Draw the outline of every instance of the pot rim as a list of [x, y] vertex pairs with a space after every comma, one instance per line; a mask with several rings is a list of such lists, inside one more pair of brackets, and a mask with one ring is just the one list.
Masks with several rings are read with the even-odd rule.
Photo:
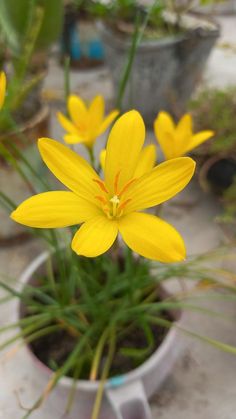
[[[143, 52], [148, 49], [152, 49], [165, 48], [182, 42], [193, 36], [197, 33], [200, 38], [219, 38], [220, 28], [219, 24], [211, 21], [212, 27], [207, 29], [199, 25], [199, 27], [191, 30], [187, 29], [180, 34], [163, 36], [165, 37], [152, 40], [154, 39], [143, 39], [137, 48]], [[101, 34], [103, 39], [109, 43], [115, 44], [117, 48], [124, 50], [131, 47], [132, 40], [122, 37], [122, 34], [116, 33], [112, 30], [112, 28], [101, 20], [97, 20], [96, 25]], [[203, 19], [198, 16], [194, 17], [200, 21], [198, 22], [209, 22], [209, 19]]]
[[[170, 347], [174, 344], [178, 331], [174, 326], [174, 323], [178, 324], [182, 321], [183, 313], [181, 310], [177, 320], [178, 321], [173, 322], [173, 326], [168, 331], [162, 342], [156, 350], [143, 364], [127, 373], [106, 380], [105, 388], [113, 388], [118, 387], [121, 385], [126, 385], [143, 377], [159, 363], [168, 351]], [[47, 259], [50, 253], [49, 251], [44, 251], [34, 259], [33, 259], [20, 276], [19, 281], [22, 288], [26, 285], [32, 276], [37, 270]], [[92, 392], [98, 392], [100, 380], [91, 381], [87, 380], [77, 380], [76, 385], [76, 389], [79, 389]], [[40, 360], [33, 352], [28, 344], [26, 344], [26, 348], [32, 360], [50, 377], [54, 372]], [[69, 377], [64, 376], [60, 379], [60, 383], [65, 387], [71, 387], [74, 381]], [[20, 300], [18, 303], [17, 311], [18, 317], [20, 317], [22, 305]]]
[[41, 102], [41, 105], [37, 112], [30, 118], [26, 121], [23, 123], [19, 124], [17, 129], [14, 129], [8, 132], [2, 133], [0, 136], [0, 141], [5, 141], [3, 140], [7, 137], [9, 140], [9, 137], [14, 136], [19, 133], [22, 134], [26, 131], [29, 130], [35, 126], [48, 117], [50, 113], [50, 109], [48, 105], [46, 104], [42, 104]]

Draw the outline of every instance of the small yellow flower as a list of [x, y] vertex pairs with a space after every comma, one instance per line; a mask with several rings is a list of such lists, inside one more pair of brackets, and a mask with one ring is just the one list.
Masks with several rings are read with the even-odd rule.
[[154, 215], [146, 214], [141, 212], [146, 208], [155, 206], [173, 197], [187, 185], [193, 174], [195, 167], [195, 163], [190, 157], [181, 157], [162, 163], [145, 173], [139, 178], [134, 177], [145, 138], [145, 128], [142, 118], [137, 111], [129, 111], [117, 120], [112, 129], [107, 143], [104, 176], [104, 181], [100, 178], [91, 166], [80, 156], [65, 146], [56, 141], [49, 139], [39, 139], [39, 149], [42, 157], [47, 166], [54, 174], [71, 191], [58, 191], [48, 192], [36, 195], [26, 200], [11, 214], [11, 218], [20, 223], [31, 227], [42, 228], [56, 228], [82, 224], [72, 240], [72, 248], [77, 254], [89, 257], [95, 257], [105, 252], [111, 247], [119, 232], [127, 246], [144, 257], [163, 262], [174, 262], [183, 260], [185, 256], [185, 246], [182, 238], [172, 226]]
[[0, 75], [0, 109], [1, 109], [4, 103], [6, 90], [6, 76], [4, 72], [1, 72]]
[[164, 155], [166, 159], [170, 159], [182, 156], [198, 146], [213, 136], [214, 132], [209, 130], [200, 132], [196, 134], [193, 134], [192, 122], [192, 118], [190, 114], [185, 114], [176, 125], [171, 117], [168, 113], [164, 112], [160, 112], [154, 122], [154, 129], [157, 140], [159, 143]]
[[111, 112], [104, 118], [104, 101], [103, 97], [99, 95], [94, 98], [88, 108], [79, 96], [74, 95], [70, 95], [68, 99], [68, 111], [70, 119], [66, 118], [62, 113], [58, 112], [58, 119], [60, 123], [67, 132], [67, 133], [64, 137], [65, 143], [71, 144], [82, 143], [88, 147], [92, 147], [96, 139], [103, 133], [104, 133], [109, 126], [119, 114], [118, 110], [114, 110]]

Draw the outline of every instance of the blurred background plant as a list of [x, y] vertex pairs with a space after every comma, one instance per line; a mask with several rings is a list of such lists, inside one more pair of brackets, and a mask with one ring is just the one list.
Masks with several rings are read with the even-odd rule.
[[[49, 107], [42, 101], [41, 94], [44, 77], [46, 73], [50, 48], [57, 39], [61, 30], [63, 18], [63, 0], [24, 0], [15, 2], [11, 0], [0, 0], [0, 33], [1, 57], [0, 64], [7, 76], [7, 92], [4, 104], [0, 114], [0, 153], [1, 175], [0, 180], [1, 202], [6, 194], [10, 195], [10, 201], [4, 203], [4, 207], [8, 207], [11, 200], [18, 202], [32, 190], [32, 186], [25, 173], [26, 167], [31, 166], [34, 171], [41, 170], [42, 164], [36, 153], [34, 152], [37, 138], [49, 135]], [[15, 227], [5, 212], [0, 208], [1, 225], [0, 240], [1, 245], [12, 244], [27, 237], [24, 230]], [[28, 164], [23, 164], [27, 156]]]
[[215, 131], [215, 137], [198, 148], [194, 153], [199, 162], [199, 176], [200, 182], [204, 190], [210, 190], [220, 197], [224, 207], [224, 212], [220, 219], [225, 222], [229, 222], [235, 225], [236, 209], [236, 121], [235, 117], [236, 111], [236, 87], [231, 87], [226, 89], [207, 89], [202, 91], [190, 104], [190, 109], [192, 110], [194, 122], [197, 129], [203, 129], [209, 126]]
[[54, 41], [58, 38], [61, 28], [63, 16], [63, 4], [62, 0], [24, 0], [17, 2], [13, 0], [2, 0], [0, 3], [0, 31], [1, 55], [1, 67], [6, 69], [8, 81], [8, 91], [3, 110], [0, 116], [0, 127], [1, 133], [8, 131], [14, 128], [14, 122], [19, 123], [24, 122], [37, 112], [40, 106], [40, 90], [39, 85], [44, 76], [44, 73], [47, 66], [47, 55], [50, 47]]

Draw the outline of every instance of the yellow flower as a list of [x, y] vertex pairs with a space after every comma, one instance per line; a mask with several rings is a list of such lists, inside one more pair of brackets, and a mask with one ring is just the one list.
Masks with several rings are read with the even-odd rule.
[[82, 143], [88, 147], [92, 147], [97, 137], [104, 133], [109, 126], [119, 114], [118, 110], [114, 110], [111, 112], [104, 118], [104, 101], [103, 97], [99, 95], [94, 98], [88, 108], [82, 99], [75, 95], [70, 95], [68, 99], [68, 111], [70, 119], [66, 118], [62, 113], [58, 112], [58, 120], [63, 127], [68, 133], [64, 137], [65, 143], [71, 144]]
[[6, 86], [6, 76], [4, 72], [1, 72], [0, 75], [0, 109], [1, 109], [4, 103], [5, 98]]
[[119, 233], [127, 245], [134, 251], [145, 257], [163, 262], [171, 262], [180, 261], [185, 258], [185, 246], [182, 238], [176, 230], [170, 225], [156, 216], [139, 212], [144, 209], [157, 205], [171, 198], [184, 188], [192, 177], [195, 167], [195, 163], [190, 157], [181, 157], [160, 164], [137, 179], [134, 175], [139, 159], [145, 136], [145, 128], [142, 118], [138, 112], [130, 111], [123, 115], [113, 126], [107, 144], [104, 181], [100, 178], [90, 165], [80, 156], [65, 146], [56, 141], [49, 139], [39, 139], [39, 149], [42, 157], [47, 166], [54, 174], [70, 191], [53, 191], [36, 195], [26, 200], [11, 214], [11, 218], [20, 223], [31, 227], [46, 228], [53, 228], [64, 227], [83, 223], [75, 235], [72, 242], [72, 248], [77, 254], [89, 257], [95, 257], [105, 252], [111, 247]]
[[[139, 159], [137, 163], [137, 167], [136, 168], [133, 177], [137, 178], [141, 177], [143, 174], [147, 172], [153, 168], [156, 162], [156, 147], [152, 144], [143, 148], [140, 153]], [[104, 148], [100, 153], [100, 163], [103, 170], [104, 172], [105, 170], [106, 151]]]
[[200, 132], [196, 134], [193, 134], [192, 122], [192, 118], [190, 114], [186, 114], [182, 117], [176, 126], [171, 116], [165, 112], [160, 112], [154, 122], [154, 129], [156, 137], [159, 143], [164, 155], [166, 159], [170, 159], [182, 156], [198, 146], [213, 136], [214, 132], [209, 130]]

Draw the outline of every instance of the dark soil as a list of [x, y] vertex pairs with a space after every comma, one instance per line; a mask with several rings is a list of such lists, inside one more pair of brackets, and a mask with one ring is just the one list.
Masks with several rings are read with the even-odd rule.
[[[36, 340], [30, 345], [31, 349], [38, 359], [50, 368], [54, 369], [56, 365], [58, 367], [62, 366], [72, 351], [77, 343], [77, 338], [70, 335], [64, 330], [59, 331]], [[112, 364], [112, 368], [110, 372], [110, 376], [114, 376], [126, 373], [136, 368], [143, 363], [143, 358], [142, 360], [134, 358], [130, 358], [122, 354], [117, 350]], [[130, 348], [145, 349], [147, 343], [142, 329], [135, 329], [131, 331], [118, 342], [117, 348]], [[160, 346], [167, 333], [167, 328], [155, 325], [152, 328], [153, 335], [155, 340], [155, 348], [148, 353], [147, 358]], [[89, 369], [89, 365], [84, 370], [79, 378], [88, 379]], [[167, 312], [162, 314], [162, 318], [163, 318], [169, 321], [173, 321], [173, 317]], [[73, 371], [70, 371], [69, 376], [74, 376]]]

